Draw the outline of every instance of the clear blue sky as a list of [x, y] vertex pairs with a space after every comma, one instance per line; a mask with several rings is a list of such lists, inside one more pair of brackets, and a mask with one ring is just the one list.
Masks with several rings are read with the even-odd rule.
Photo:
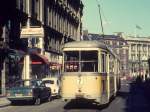
[[[137, 36], [138, 35], [143, 36], [150, 36], [150, 0], [98, 0], [101, 2], [99, 2], [101, 6], [102, 10], [101, 9], [104, 27], [104, 33], [107, 34], [112, 34], [115, 32], [123, 32], [126, 34], [134, 35], [136, 31]], [[82, 0], [82, 1], [84, 5], [83, 18], [82, 17], [83, 23], [83, 29], [89, 29], [87, 30], [91, 33], [101, 33], [100, 21], [97, 3], [96, 0]], [[140, 29], [142, 30], [136, 29], [136, 25], [140, 26], [143, 29]]]

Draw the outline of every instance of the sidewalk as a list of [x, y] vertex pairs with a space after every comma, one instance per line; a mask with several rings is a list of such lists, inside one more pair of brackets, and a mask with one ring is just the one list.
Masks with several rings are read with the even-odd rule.
[[7, 106], [11, 103], [10, 102], [9, 99], [8, 101], [6, 97], [2, 96], [0, 96], [0, 108], [3, 107]]

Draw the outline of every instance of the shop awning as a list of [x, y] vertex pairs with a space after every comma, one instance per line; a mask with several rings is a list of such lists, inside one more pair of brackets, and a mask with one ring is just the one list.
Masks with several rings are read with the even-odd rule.
[[30, 56], [30, 58], [32, 62], [32, 64], [49, 64], [49, 62], [47, 58], [43, 55], [36, 53], [30, 53], [31, 58]]
[[[40, 64], [38, 65], [43, 64], [49, 65], [49, 63], [48, 59], [44, 56], [40, 54], [36, 53], [31, 53], [29, 54], [30, 56], [30, 64], [34, 64], [35, 66], [35, 64], [37, 65]], [[23, 58], [19, 61], [20, 64], [24, 64], [23, 63], [24, 58]]]

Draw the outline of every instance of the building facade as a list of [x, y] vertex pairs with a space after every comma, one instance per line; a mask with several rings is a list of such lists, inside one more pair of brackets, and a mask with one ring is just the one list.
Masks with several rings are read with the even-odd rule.
[[[54, 64], [60, 66], [62, 53], [61, 52], [61, 46], [65, 43], [71, 41], [79, 41], [81, 33], [82, 24], [81, 21], [83, 6], [81, 0], [17, 0], [17, 8], [21, 11], [27, 15], [27, 19], [21, 23], [21, 34], [20, 38], [26, 42], [27, 42], [29, 48], [33, 48], [33, 49], [37, 48], [41, 50], [40, 54], [46, 56], [51, 64], [50, 63], [50, 68], [54, 68]], [[59, 71], [51, 69], [52, 73], [57, 74], [58, 74]], [[59, 68], [61, 67], [55, 67], [55, 69]]]
[[[8, 0], [1, 0], [0, 3], [0, 95], [5, 95], [5, 89], [7, 81], [6, 79], [8, 76], [9, 68], [8, 70], [9, 61], [7, 57], [8, 53], [8, 50], [11, 46], [12, 48], [12, 43], [14, 38], [16, 38], [17, 32], [16, 33], [12, 32], [14, 33], [11, 32], [16, 30], [15, 29], [13, 26], [14, 21], [12, 20], [18, 20], [17, 17], [19, 16], [15, 15], [17, 16], [14, 15], [17, 14], [16, 7], [15, 9], [16, 5], [16, 4], [15, 0], [10, 1]], [[16, 27], [17, 29], [17, 25], [16, 23]], [[9, 22], [12, 21], [11, 23]], [[16, 46], [17, 48], [17, 43]], [[10, 36], [11, 34], [11, 38]], [[18, 40], [19, 42], [19, 39]]]
[[128, 75], [129, 75], [129, 67], [128, 65], [129, 59], [127, 55], [128, 55], [128, 45], [124, 38], [123, 39], [123, 35], [121, 34], [116, 34], [114, 35], [108, 35], [104, 36], [104, 39], [103, 39], [106, 44], [112, 49], [115, 54], [119, 57], [121, 65], [120, 70], [121, 68], [121, 76]]
[[129, 60], [129, 67], [131, 68], [130, 71], [129, 70], [131, 76], [143, 76], [144, 80], [146, 76], [144, 75], [148, 75], [148, 60], [150, 56], [150, 38], [146, 37], [135, 37], [129, 36], [124, 39], [127, 41], [129, 48], [128, 47], [129, 51], [129, 56], [128, 54]]

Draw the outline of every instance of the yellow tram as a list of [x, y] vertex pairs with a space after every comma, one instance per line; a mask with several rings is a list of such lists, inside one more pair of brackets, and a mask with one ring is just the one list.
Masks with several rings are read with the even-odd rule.
[[111, 97], [116, 95], [116, 93], [120, 85], [119, 79], [120, 65], [119, 67], [120, 62], [119, 60], [113, 52], [103, 43], [99, 41], [74, 41], [76, 42], [72, 42], [66, 43], [63, 47], [63, 71], [61, 79], [61, 95], [63, 100], [81, 99], [85, 99], [90, 100], [99, 104], [104, 104], [108, 103]]

